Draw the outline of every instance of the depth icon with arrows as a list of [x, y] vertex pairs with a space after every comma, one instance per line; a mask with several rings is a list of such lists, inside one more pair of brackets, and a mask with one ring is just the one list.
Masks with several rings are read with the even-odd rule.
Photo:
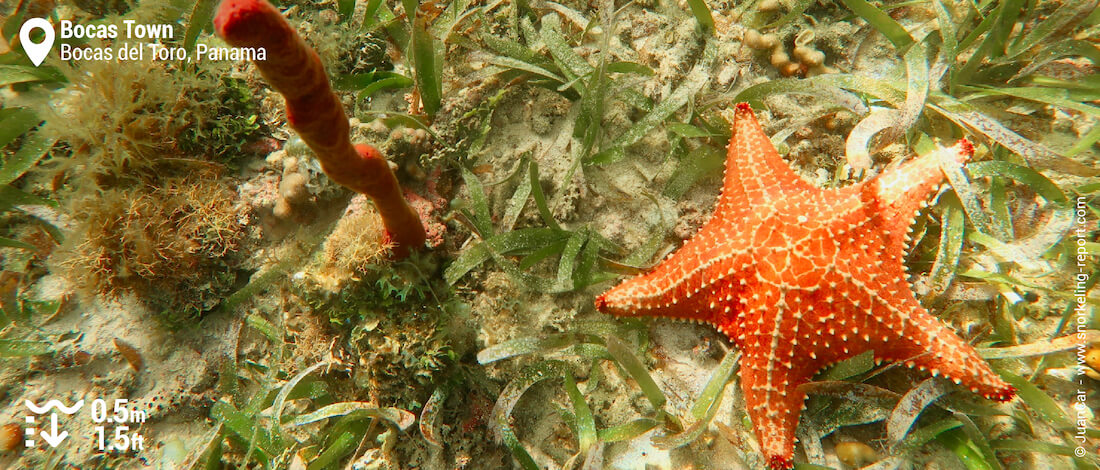
[[[79, 401], [70, 407], [66, 406], [57, 399], [49, 400], [44, 406], [38, 406], [29, 400], [25, 400], [25, 404], [30, 412], [36, 415], [42, 415], [48, 412], [50, 413], [50, 425], [49, 429], [38, 432], [49, 447], [54, 448], [61, 444], [70, 434], [66, 431], [58, 432], [58, 421], [57, 412], [50, 412], [54, 408], [67, 415], [73, 415], [83, 407], [84, 400]], [[26, 448], [31, 448], [35, 446], [35, 441], [33, 438], [36, 433], [36, 417], [32, 415], [27, 415], [26, 420], [27, 426], [25, 430], [27, 437], [25, 444]]]

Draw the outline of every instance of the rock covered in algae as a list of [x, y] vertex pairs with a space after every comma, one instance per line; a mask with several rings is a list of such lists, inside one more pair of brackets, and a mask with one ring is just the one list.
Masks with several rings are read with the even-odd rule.
[[75, 197], [69, 206], [76, 225], [65, 243], [50, 259], [54, 272], [64, 272], [86, 296], [116, 297], [128, 293], [135, 294], [150, 307], [165, 314], [170, 323], [194, 317], [216, 305], [237, 280], [232, 258], [243, 236], [247, 216], [235, 202], [236, 194], [212, 178], [199, 176], [194, 178], [176, 178], [163, 181], [163, 186], [151, 188], [108, 189]]

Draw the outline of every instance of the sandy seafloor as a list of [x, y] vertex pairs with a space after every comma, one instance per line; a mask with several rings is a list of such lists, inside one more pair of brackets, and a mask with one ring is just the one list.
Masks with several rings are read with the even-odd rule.
[[[58, 140], [45, 158], [10, 186], [57, 203], [5, 205], [3, 237], [33, 244], [33, 249], [1, 248], [5, 354], [0, 371], [0, 425], [5, 424], [0, 468], [261, 468], [265, 450], [272, 468], [473, 469], [521, 468], [501, 439], [494, 409], [500, 395], [528, 375], [524, 369], [552, 359], [571, 372], [599, 430], [658, 415], [635, 382], [598, 346], [551, 348], [482, 365], [477, 352], [516, 338], [550, 338], [563, 333], [613, 332], [627, 342], [667, 398], [664, 410], [692, 424], [691, 409], [722, 359], [737, 349], [709, 325], [656, 320], [624, 322], [594, 311], [593, 301], [613, 280], [573, 289], [572, 280], [541, 291], [527, 275], [558, 283], [560, 250], [530, 267], [516, 264], [533, 249], [503, 255], [513, 272], [490, 259], [454, 279], [444, 278], [451, 263], [493, 233], [548, 226], [534, 197], [514, 198], [529, 189], [532, 162], [550, 215], [563, 229], [611, 242], [600, 256], [618, 262], [641, 250], [635, 265], [648, 266], [690, 237], [707, 218], [720, 188], [719, 171], [711, 170], [671, 197], [667, 187], [699, 147], [724, 148], [726, 135], [697, 136], [670, 123], [722, 122], [740, 91], [785, 77], [766, 51], [745, 45], [746, 30], [769, 24], [802, 2], [707, 2], [716, 26], [707, 40], [686, 2], [658, 0], [627, 2], [492, 2], [471, 4], [441, 39], [442, 107], [429, 122], [406, 87], [375, 92], [369, 100], [341, 90], [355, 140], [382, 148], [430, 226], [431, 249], [395, 265], [378, 256], [379, 224], [371, 206], [330, 182], [286, 124], [281, 100], [247, 62], [208, 61], [189, 68], [170, 63], [62, 63], [55, 54], [45, 61], [68, 77], [68, 84], [4, 86], [0, 105], [34, 110], [45, 122], [37, 132]], [[1056, 330], [1071, 299], [1075, 267], [1059, 252], [1073, 227], [1058, 220], [1059, 209], [1022, 184], [1003, 182], [1014, 235], [999, 248], [964, 240], [957, 271], [995, 271], [1014, 281], [957, 276], [945, 292], [930, 296], [930, 272], [937, 253], [943, 204], [937, 203], [918, 219], [916, 247], [907, 262], [919, 301], [978, 347], [1025, 345], [1064, 335]], [[531, 386], [510, 413], [511, 428], [539, 468], [698, 469], [762, 468], [736, 376], [726, 386], [713, 420], [686, 446], [662, 449], [663, 426], [620, 442], [598, 443], [579, 459], [573, 405], [559, 376]], [[958, 392], [938, 403], [973, 410], [975, 431], [989, 442], [1034, 442], [1073, 447], [1073, 428], [1055, 429], [1058, 411], [1095, 429], [1097, 380], [1076, 374], [1070, 352], [997, 360], [993, 365], [1024, 377], [1037, 388], [1028, 397], [1000, 406]], [[544, 86], [484, 43], [486, 34], [528, 47], [541, 60], [554, 63], [539, 30], [557, 22], [569, 47], [587, 64], [634, 62], [648, 73], [611, 72], [594, 148], [607, 148], [648, 114], [634, 103], [691, 98], [626, 146], [622, 158], [607, 164], [577, 164], [585, 150], [577, 124], [583, 103], [569, 87]], [[858, 181], [844, 159], [845, 138], [862, 117], [835, 104], [867, 95], [775, 94], [755, 103], [761, 122], [799, 174], [817, 186], [839, 186]], [[888, 40], [837, 2], [822, 1], [777, 28], [766, 28], [789, 53], [796, 38], [824, 54], [824, 67], [808, 74], [850, 74], [900, 83], [904, 98], [904, 62]], [[945, 437], [903, 452], [891, 448], [884, 420], [891, 412], [860, 402], [841, 419], [842, 400], [814, 399], [802, 418], [802, 437], [833, 421], [842, 425], [821, 437], [814, 463], [838, 469], [854, 448], [879, 468], [989, 468], [962, 459]], [[334, 2], [299, 2], [286, 12], [333, 75], [381, 70], [412, 77], [409, 61], [392, 42], [364, 40], [360, 30], [366, 1], [343, 21]], [[997, 96], [975, 100], [981, 111], [1026, 138], [1064, 154], [1098, 125], [1095, 103], [1073, 96], [1077, 109]], [[167, 2], [23, 2], [0, 7], [0, 14], [23, 12], [111, 24], [129, 18], [174, 24], [180, 42], [192, 11]], [[96, 398], [126, 400], [148, 418], [130, 428], [145, 438], [142, 452], [99, 453], [88, 411]], [[406, 410], [418, 420], [404, 431], [370, 418], [275, 424], [272, 400], [291, 380], [306, 384], [284, 400], [284, 422], [340, 401]], [[53, 399], [90, 407], [60, 421], [70, 438], [51, 451], [21, 445], [27, 399], [40, 404]], [[1076, 461], [1056, 451], [996, 450], [1001, 468], [1096, 468], [1097, 437], [1089, 436], [1086, 457]], [[1086, 240], [1096, 247], [1096, 176], [1059, 170], [1055, 163], [1039, 170], [1064, 192], [1087, 202]], [[936, 29], [935, 3], [963, 11], [966, 2], [909, 2], [888, 12], [918, 38]], [[1095, 65], [1077, 56], [1050, 62], [1040, 73], [1073, 82], [1095, 83]], [[903, 395], [926, 380], [925, 374], [894, 368], [866, 381]], [[871, 174], [913, 153], [903, 138], [878, 148]], [[926, 109], [917, 126], [938, 138], [960, 137], [948, 121]], [[1069, 158], [1086, 168], [1097, 168], [1097, 147], [1091, 144]], [[1084, 25], [1057, 34], [1096, 44], [1096, 28]], [[224, 86], [219, 77], [233, 77], [244, 97], [201, 91]], [[428, 132], [378, 112], [410, 113], [430, 125]], [[1083, 322], [1095, 330], [1097, 293], [1091, 291]], [[209, 129], [212, 121], [237, 141], [227, 151], [208, 148], [228, 138]], [[991, 158], [989, 137], [969, 131], [983, 159]], [[917, 426], [934, 424], [952, 415], [934, 406]], [[316, 460], [339, 439], [350, 439], [328, 464]], [[30, 138], [21, 137], [3, 149], [8, 162]], [[0, 52], [13, 64], [12, 37], [7, 28]], [[1044, 19], [1062, 3], [1038, 1]], [[216, 47], [221, 42], [206, 30], [197, 41]], [[249, 446], [250, 433], [269, 435], [269, 442]], [[975, 189], [986, 202], [990, 184], [981, 179]], [[1071, 407], [1082, 389], [1087, 412]], [[592, 272], [622, 278], [604, 263]], [[256, 121], [234, 125], [242, 109]], [[997, 158], [1024, 161], [998, 149]], [[808, 459], [800, 443], [795, 461]], [[384, 2], [401, 15], [401, 2]]]

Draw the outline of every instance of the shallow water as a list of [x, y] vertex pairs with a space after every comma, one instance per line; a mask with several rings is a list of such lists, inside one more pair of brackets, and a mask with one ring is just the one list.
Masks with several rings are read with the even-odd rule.
[[[762, 468], [778, 456], [760, 420], [781, 408], [741, 389], [747, 375], [772, 387], [775, 364], [808, 371], [806, 408], [795, 418], [793, 462], [825, 467], [1068, 468], [1100, 465], [1095, 418], [1100, 351], [1097, 318], [1098, 176], [1094, 3], [1032, 2], [1017, 13], [998, 2], [810, 2], [797, 0], [581, 2], [281, 2], [255, 42], [220, 10], [253, 1], [23, 2], [0, 4], [0, 209], [0, 374], [0, 468], [387, 468]], [[926, 351], [897, 347], [915, 335], [886, 325], [897, 311], [906, 322], [924, 309], [970, 345], [1019, 395], [1003, 405], [971, 393], [969, 379], [960, 386], [921, 370], [873, 362], [875, 356], [918, 361]], [[739, 102], [749, 102], [764, 131], [749, 153], [726, 156], [755, 133], [730, 134]], [[614, 285], [656, 269], [656, 278], [615, 303]], [[928, 176], [926, 208], [917, 192], [893, 206], [884, 202]], [[919, 155], [938, 155], [923, 173], [893, 173]], [[841, 255], [808, 267], [801, 255], [827, 251], [835, 239]], [[975, 147], [966, 163], [945, 149], [964, 137]], [[857, 297], [832, 296], [840, 277], [861, 286]], [[835, 189], [891, 181], [883, 192]], [[823, 194], [849, 194], [847, 201], [826, 208]], [[860, 340], [871, 330], [896, 338]], [[837, 230], [856, 212], [867, 217]], [[766, 369], [751, 360], [764, 350]]]

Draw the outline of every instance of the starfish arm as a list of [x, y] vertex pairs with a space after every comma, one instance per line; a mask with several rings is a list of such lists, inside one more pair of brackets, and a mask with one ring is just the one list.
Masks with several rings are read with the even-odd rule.
[[747, 412], [751, 420], [762, 451], [772, 469], [789, 469], [792, 464], [796, 428], [807, 395], [798, 387], [808, 381], [821, 366], [819, 359], [826, 359], [818, 351], [827, 351], [827, 347], [818, 341], [819, 328], [809, 320], [821, 311], [820, 292], [797, 289], [783, 291], [773, 290], [758, 290], [743, 303], [743, 315], [733, 321], [738, 324], [733, 339], [742, 352], [740, 375]]
[[903, 361], [906, 366], [928, 371], [934, 376], [940, 375], [989, 399], [1000, 402], [1010, 401], [1015, 395], [1017, 391], [993, 371], [972, 346], [965, 341], [922, 308], [918, 306], [912, 308], [909, 324], [901, 333], [900, 344], [886, 350], [879, 357], [884, 360], [893, 361]]
[[762, 353], [747, 353], [741, 357], [740, 374], [742, 391], [744, 395], [747, 413], [750, 418], [763, 455], [772, 469], [786, 469], [792, 466], [795, 441], [795, 431], [806, 396], [796, 385], [805, 383], [805, 379], [794, 381], [790, 374], [791, 370], [774, 364], [767, 355]]
[[853, 280], [843, 283], [838, 293], [844, 305], [849, 305], [848, 323], [845, 327], [846, 335], [839, 339], [850, 345], [844, 349], [875, 350], [877, 359], [891, 361], [903, 361], [906, 366], [930, 371], [934, 376], [941, 375], [986, 397], [998, 401], [1007, 401], [1015, 395], [1015, 389], [1001, 379], [978, 354], [974, 348], [921, 306], [913, 295], [900, 261], [872, 264], [871, 256], [865, 253], [857, 256], [849, 266], [862, 266], [859, 282], [850, 274], [838, 270], [838, 277]]
[[930, 194], [938, 189], [944, 178], [940, 165], [941, 159], [950, 159], [960, 164], [964, 163], [973, 155], [973, 146], [963, 138], [954, 146], [940, 149], [908, 162], [894, 170], [888, 171], [867, 182], [865, 188], [869, 190], [866, 201], [884, 221], [882, 229], [891, 239], [891, 243], [904, 249], [908, 241], [907, 235], [918, 211], [927, 205]]
[[[663, 273], [654, 272], [647, 275], [628, 279], [595, 299], [595, 306], [598, 311], [618, 316], [635, 317], [657, 317], [693, 321], [702, 321], [713, 323], [708, 307], [707, 294], [689, 296], [691, 287], [681, 280], [671, 284], [665, 284]], [[729, 291], [735, 287], [728, 282], [709, 288], [709, 295], [728, 295], [718, 293]]]
[[738, 215], [744, 215], [749, 208], [760, 206], [773, 199], [784, 191], [794, 192], [816, 189], [799, 177], [780, 156], [757, 120], [750, 106], [746, 103], [740, 103], [736, 106], [732, 131], [732, 137], [728, 148], [723, 188], [715, 212], [716, 217], [723, 216], [735, 221]]
[[729, 301], [738, 298], [745, 289], [744, 272], [750, 265], [748, 250], [737, 246], [744, 242], [734, 230], [716, 227], [714, 237], [695, 236], [682, 247], [670, 255], [649, 273], [627, 279], [596, 298], [595, 304], [598, 311], [621, 316], [640, 316], [661, 317], [706, 322], [717, 326], [729, 336], [730, 332], [723, 329], [723, 318], [737, 314], [740, 305]]

